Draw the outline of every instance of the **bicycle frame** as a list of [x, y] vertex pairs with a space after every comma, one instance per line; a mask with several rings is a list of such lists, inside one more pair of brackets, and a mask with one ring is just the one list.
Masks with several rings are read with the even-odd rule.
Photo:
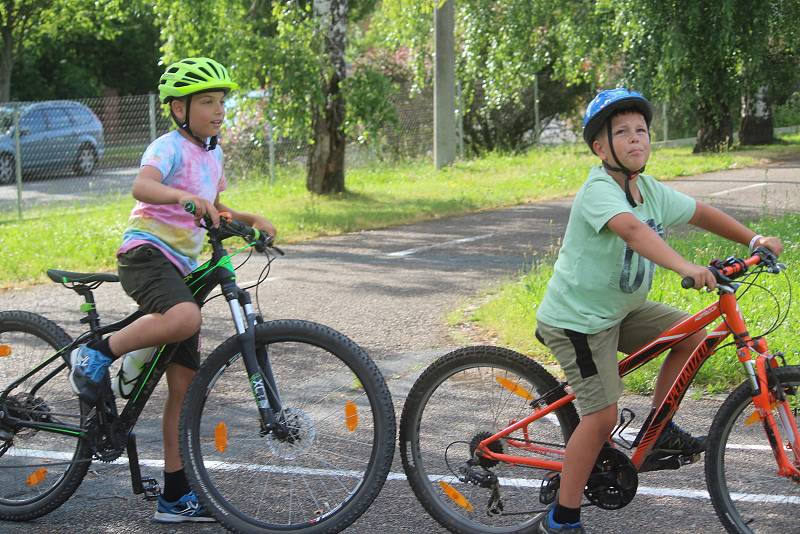
[[[231, 259], [239, 250], [229, 255], [216, 236], [216, 231], [210, 230], [213, 257], [183, 278], [194, 295], [195, 300], [200, 307], [213, 289], [219, 285], [229, 305], [240, 341], [246, 369], [265, 427], [272, 430], [277, 427], [273, 413], [280, 411], [281, 405], [266, 353], [263, 349], [256, 354], [254, 339], [254, 325], [262, 320], [253, 310], [249, 294], [238, 287]], [[91, 290], [95, 287], [82, 286], [73, 288], [86, 299], [87, 316], [81, 321], [89, 324], [90, 330], [86, 332], [0, 391], [0, 406], [13, 390], [61, 357], [64, 361], [35, 384], [29, 393], [35, 394], [41, 387], [68, 366], [70, 352], [79, 345], [122, 329], [143, 315], [140, 310], [113, 324], [101, 326]], [[109, 434], [112, 438], [118, 436], [127, 436], [135, 425], [148, 400], [166, 369], [179, 343], [159, 346], [152, 359], [144, 368], [127, 403], [118, 415], [114, 402], [107, 403], [112, 419]], [[28, 428], [87, 438], [94, 428], [63, 423], [46, 423], [9, 418], [7, 422], [20, 428]], [[97, 410], [98, 426], [102, 428], [109, 423], [105, 410]], [[123, 447], [122, 442], [115, 446]]]
[[[619, 362], [619, 374], [625, 376], [722, 317], [723, 321], [695, 348], [660, 405], [651, 412], [637, 436], [631, 462], [638, 470], [667, 424], [672, 418], [699, 369], [728, 335], [734, 336], [738, 359], [744, 366], [753, 390], [753, 402], [775, 456], [780, 476], [800, 477], [800, 436], [792, 411], [785, 398], [770, 399], [768, 384], [775, 378], [770, 376], [771, 369], [778, 365], [773, 355], [768, 352], [766, 339], [750, 337], [734, 291], [738, 285], [719, 285], [719, 301], [665, 330], [654, 340]], [[491, 460], [560, 472], [564, 463], [560, 461], [493, 452], [488, 445], [521, 429], [525, 440], [507, 439], [509, 445], [529, 452], [562, 457], [565, 449], [533, 443], [529, 438], [528, 425], [576, 399], [574, 393], [568, 393], [562, 384], [560, 390], [554, 390], [531, 402], [534, 409], [530, 415], [482, 441], [478, 446], [482, 456]], [[783, 439], [772, 411], [774, 402], [779, 403], [781, 424], [793, 435], [787, 437], [791, 443], [794, 459], [790, 460], [782, 444]], [[562, 395], [555, 400], [551, 400], [554, 393]]]

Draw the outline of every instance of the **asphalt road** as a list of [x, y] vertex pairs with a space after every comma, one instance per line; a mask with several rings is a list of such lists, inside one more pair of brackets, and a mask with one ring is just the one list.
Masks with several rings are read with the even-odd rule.
[[[536, 257], [554, 246], [563, 232], [571, 200], [566, 199], [411, 225], [326, 238], [286, 247], [287, 256], [274, 263], [271, 276], [259, 294], [265, 318], [300, 318], [321, 322], [343, 332], [365, 348], [378, 363], [389, 383], [398, 417], [409, 388], [425, 366], [460, 343], [443, 321], [447, 313], [481, 291], [529, 268]], [[150, 523], [154, 506], [131, 494], [126, 466], [95, 464], [77, 493], [66, 504], [42, 519], [23, 524], [0, 522], [0, 532], [29, 533], [80, 532], [217, 532], [219, 526], [164, 526]], [[666, 533], [722, 532], [704, 489], [703, 462], [673, 472], [643, 474], [640, 479], [641, 492], [628, 507], [612, 513], [588, 507], [583, 514], [590, 532], [623, 533], [635, 532]], [[800, 204], [800, 161], [789, 161], [758, 168], [718, 172], [671, 182], [675, 188], [746, 217], [795, 211]], [[370, 510], [347, 531], [355, 534], [380, 532], [444, 533], [416, 501], [404, 479], [398, 455], [384, 489]], [[49, 285], [0, 293], [0, 309], [23, 309], [38, 312], [61, 324], [73, 335], [80, 333], [78, 297], [60, 287]], [[155, 462], [160, 458], [160, 403], [164, 393], [161, 385], [137, 426], [141, 458]], [[228, 311], [219, 298], [204, 308], [204, 354], [232, 333]], [[705, 433], [722, 398], [704, 398], [698, 402], [687, 398], [676, 419], [694, 433]], [[123, 317], [135, 307], [114, 284], [106, 284], [97, 291], [98, 308], [105, 321]], [[621, 404], [634, 408], [640, 423], [647, 413], [648, 399], [628, 395]], [[239, 273], [240, 281], [256, 280], [264, 261], [254, 258]], [[145, 472], [160, 478], [159, 467], [148, 467]]]

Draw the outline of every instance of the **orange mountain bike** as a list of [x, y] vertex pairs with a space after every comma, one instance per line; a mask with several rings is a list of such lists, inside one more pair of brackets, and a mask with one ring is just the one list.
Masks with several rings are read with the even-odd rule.
[[[534, 360], [506, 349], [480, 346], [460, 349], [442, 357], [425, 370], [409, 392], [401, 417], [400, 438], [402, 462], [412, 489], [427, 511], [448, 530], [459, 533], [514, 533], [528, 530], [534, 517], [556, 498], [565, 445], [579, 421], [569, 386], [558, 381]], [[800, 510], [800, 436], [795, 419], [800, 402], [800, 366], [786, 366], [781, 353], [768, 351], [766, 337], [750, 335], [737, 300], [737, 289], [756, 285], [754, 279], [763, 272], [776, 274], [785, 269], [767, 249], [758, 249], [747, 259], [714, 260], [709, 268], [718, 279], [718, 301], [669, 329], [619, 363], [619, 374], [626, 375], [702, 329], [721, 319], [689, 358], [663, 402], [649, 414], [633, 440], [627, 428], [635, 414], [625, 408], [607, 446], [602, 449], [584, 492], [589, 503], [607, 509], [619, 509], [631, 502], [638, 489], [638, 476], [656, 440], [672, 418], [702, 364], [719, 350], [721, 342], [731, 335], [747, 378], [718, 409], [709, 433], [705, 463], [707, 490], [720, 519], [729, 532], [795, 532]], [[676, 469], [699, 458], [674, 455], [647, 462], [647, 469]], [[779, 312], [770, 333], [783, 322]], [[684, 279], [684, 287], [694, 286], [693, 280]]]

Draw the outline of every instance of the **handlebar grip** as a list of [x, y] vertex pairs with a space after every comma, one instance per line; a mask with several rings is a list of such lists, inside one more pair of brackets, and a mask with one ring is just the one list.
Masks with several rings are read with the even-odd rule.
[[694, 288], [695, 284], [695, 281], [693, 277], [688, 276], [683, 278], [681, 284], [682, 288], [686, 289], [690, 289]]
[[183, 204], [183, 206], [184, 210], [190, 214], [194, 214], [196, 210], [196, 207], [193, 201], [188, 201]]

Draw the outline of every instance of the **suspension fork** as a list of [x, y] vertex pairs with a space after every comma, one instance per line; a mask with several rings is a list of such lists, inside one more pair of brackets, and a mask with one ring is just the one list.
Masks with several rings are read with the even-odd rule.
[[[755, 360], [756, 373], [760, 387], [753, 393], [753, 402], [759, 415], [777, 463], [779, 475], [799, 479], [800, 473], [798, 467], [800, 460], [800, 438], [794, 416], [783, 391], [783, 387], [773, 369], [777, 366], [777, 362], [772, 358], [760, 356]], [[793, 463], [785, 452], [784, 439], [780, 431], [781, 427], [788, 435], [784, 437], [789, 441], [794, 457]], [[780, 426], [773, 414], [773, 402], [778, 411]], [[770, 391], [774, 391], [774, 398], [770, 395]]]
[[240, 352], [243, 358], [249, 381], [263, 426], [266, 432], [276, 431], [280, 433], [285, 430], [282, 424], [274, 417], [283, 410], [277, 390], [274, 377], [265, 347], [256, 350], [255, 335], [255, 328], [260, 319], [253, 309], [249, 294], [237, 286], [231, 281], [226, 281], [221, 284], [224, 293], [228, 302], [236, 328]]

